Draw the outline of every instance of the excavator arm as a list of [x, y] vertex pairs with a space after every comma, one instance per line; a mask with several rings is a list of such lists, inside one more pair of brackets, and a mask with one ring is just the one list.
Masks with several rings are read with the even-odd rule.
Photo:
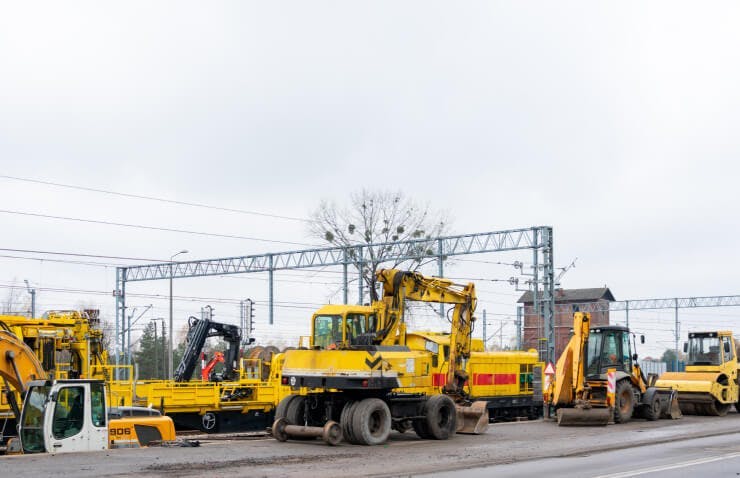
[[463, 385], [467, 377], [464, 371], [465, 363], [470, 354], [474, 318], [473, 313], [477, 302], [474, 284], [460, 285], [447, 279], [423, 276], [419, 273], [392, 269], [384, 269], [377, 272], [378, 281], [383, 284], [383, 328], [379, 338], [381, 345], [392, 345], [397, 342], [405, 343], [404, 305], [406, 301], [430, 302], [455, 305], [452, 312], [448, 371], [444, 391], [449, 394], [461, 394]]
[[2, 351], [0, 358], [0, 375], [12, 389], [21, 393], [25, 392], [27, 385], [30, 381], [40, 379], [46, 379], [46, 373], [33, 351], [13, 334], [5, 330], [0, 330], [0, 351]]

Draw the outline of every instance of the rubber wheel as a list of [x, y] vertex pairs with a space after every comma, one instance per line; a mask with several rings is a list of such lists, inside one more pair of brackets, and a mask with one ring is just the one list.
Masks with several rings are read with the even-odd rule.
[[346, 442], [354, 444], [358, 444], [357, 443], [352, 432], [353, 426], [352, 419], [354, 410], [359, 403], [358, 401], [348, 401], [343, 408], [341, 413], [340, 420], [340, 425], [342, 429], [343, 437]]
[[735, 408], [736, 412], [740, 413], [740, 402], [736, 402], [735, 404]]
[[375, 398], [369, 398], [361, 401], [352, 412], [352, 435], [358, 444], [367, 445], [376, 445], [384, 443], [389, 437], [391, 426], [391, 413], [386, 403], [379, 399]]
[[425, 419], [414, 419], [412, 422], [412, 427], [419, 438], [424, 439], [433, 439], [428, 429]]
[[288, 423], [292, 425], [305, 425], [304, 411], [305, 409], [305, 397], [299, 396], [295, 396], [295, 399], [290, 401], [287, 405], [285, 413], [285, 417]]
[[427, 402], [425, 407], [426, 427], [429, 432], [431, 438], [439, 440], [445, 440], [456, 433], [456, 409], [453, 401], [448, 395], [433, 395]]
[[661, 414], [661, 402], [658, 394], [654, 394], [649, 404], [643, 408], [644, 418], [650, 421], [654, 421], [659, 419]]
[[274, 416], [274, 420], [277, 420], [281, 418], [285, 418], [286, 414], [287, 408], [290, 402], [299, 397], [298, 395], [288, 395], [281, 400], [277, 406], [275, 410]]
[[634, 409], [634, 396], [632, 386], [628, 380], [622, 380], [616, 384], [614, 418], [615, 423], [627, 423], [632, 417]]

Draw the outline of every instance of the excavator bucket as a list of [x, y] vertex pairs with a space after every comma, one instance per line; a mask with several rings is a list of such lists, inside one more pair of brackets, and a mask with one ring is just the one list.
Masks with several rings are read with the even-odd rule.
[[573, 408], [559, 408], [557, 411], [557, 420], [559, 426], [607, 426], [612, 417], [613, 412], [611, 408], [590, 408], [577, 407]]
[[486, 431], [489, 423], [489, 417], [486, 401], [477, 401], [468, 406], [456, 404], [457, 428], [457, 433], [468, 434], [481, 434]]

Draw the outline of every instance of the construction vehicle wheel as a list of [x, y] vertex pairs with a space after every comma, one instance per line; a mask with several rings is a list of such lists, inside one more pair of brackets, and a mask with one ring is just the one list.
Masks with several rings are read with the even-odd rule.
[[729, 411], [731, 404], [723, 404], [714, 399], [714, 403], [706, 404], [705, 407], [707, 412], [706, 415], [717, 416], [726, 416]]
[[614, 419], [615, 423], [627, 423], [632, 417], [634, 409], [634, 395], [632, 386], [629, 380], [622, 380], [616, 384], [615, 396]]
[[352, 435], [358, 444], [369, 445], [376, 445], [384, 443], [387, 439], [390, 433], [391, 425], [391, 413], [386, 403], [379, 399], [375, 398], [369, 398], [361, 401], [352, 412]]
[[294, 399], [290, 401], [287, 405], [285, 413], [285, 417], [288, 423], [292, 425], [306, 425], [304, 416], [305, 408], [305, 397], [296, 395]]
[[352, 420], [354, 410], [359, 403], [359, 401], [348, 401], [344, 406], [341, 413], [340, 420], [340, 424], [342, 429], [344, 440], [348, 442], [348, 443], [357, 444], [357, 442], [352, 432], [353, 427]]
[[289, 403], [299, 396], [297, 395], [288, 395], [281, 400], [278, 404], [275, 410], [274, 417], [275, 420], [286, 417], [286, 413], [287, 409]]
[[643, 412], [644, 418], [650, 421], [654, 421], [659, 419], [661, 415], [661, 403], [660, 398], [656, 392], [652, 397], [649, 403], [643, 408]]
[[456, 410], [454, 402], [449, 396], [440, 394], [432, 396], [427, 402], [425, 407], [426, 427], [429, 432], [431, 438], [439, 440], [445, 440], [456, 433]]
[[736, 412], [740, 413], [740, 402], [736, 402], [735, 404], [735, 408]]
[[419, 438], [424, 439], [431, 439], [433, 438], [430, 433], [427, 426], [425, 419], [414, 419], [412, 422], [412, 427]]

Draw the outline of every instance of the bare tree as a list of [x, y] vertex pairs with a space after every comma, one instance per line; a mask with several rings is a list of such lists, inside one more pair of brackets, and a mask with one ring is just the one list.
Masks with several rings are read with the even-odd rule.
[[31, 315], [30, 298], [26, 296], [26, 289], [24, 285], [16, 285], [18, 280], [13, 278], [12, 285], [8, 287], [6, 296], [0, 303], [0, 314], [7, 315]]
[[[349, 205], [344, 208], [324, 199], [311, 217], [309, 228], [311, 235], [335, 246], [347, 248], [348, 260], [358, 271], [369, 288], [372, 299], [377, 300], [376, 282], [375, 273], [381, 264], [391, 268], [397, 268], [402, 265], [408, 270], [416, 270], [423, 265], [436, 259], [436, 249], [433, 239], [445, 233], [449, 226], [445, 214], [431, 211], [428, 205], [420, 205], [405, 196], [401, 191], [395, 192], [381, 191], [376, 192], [364, 190], [351, 194]], [[401, 255], [415, 258], [410, 261], [397, 260], [396, 256]], [[418, 240], [418, 242], [402, 245], [398, 243], [411, 240]], [[362, 256], [358, 246], [362, 246]], [[381, 244], [373, 247], [369, 244]]]

